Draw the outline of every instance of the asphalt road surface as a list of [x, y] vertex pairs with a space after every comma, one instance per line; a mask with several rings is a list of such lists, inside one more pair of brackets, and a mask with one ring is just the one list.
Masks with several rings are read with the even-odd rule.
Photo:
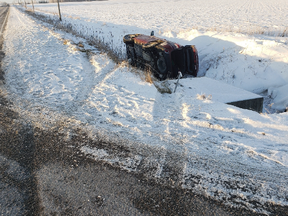
[[8, 109], [12, 104], [4, 98], [0, 96], [0, 147], [0, 215], [7, 215], [241, 215], [246, 212], [229, 209], [203, 197], [197, 196], [185, 190], [175, 189], [158, 185], [151, 181], [144, 180], [140, 177], [107, 165], [98, 163], [83, 156], [77, 146], [89, 141], [86, 135], [80, 131], [75, 131], [75, 135], [68, 142], [56, 129], [44, 131], [23, 122], [16, 113]]
[[[247, 211], [227, 208], [219, 203], [200, 196], [195, 195], [189, 191], [159, 185], [138, 175], [132, 174], [106, 164], [102, 164], [84, 156], [79, 149], [83, 143], [96, 141], [89, 140], [88, 136], [79, 129], [74, 131], [72, 138], [68, 140], [55, 128], [42, 130], [20, 118], [18, 114], [12, 111], [13, 103], [5, 98], [4, 94], [0, 89], [0, 215], [114, 215], [224, 215], [257, 215]], [[0, 70], [0, 85], [5, 86], [5, 71]], [[0, 8], [2, 26], [5, 17], [4, 8]], [[0, 61], [4, 58], [4, 53], [1, 50]], [[0, 51], [2, 48], [3, 40], [1, 35]]]

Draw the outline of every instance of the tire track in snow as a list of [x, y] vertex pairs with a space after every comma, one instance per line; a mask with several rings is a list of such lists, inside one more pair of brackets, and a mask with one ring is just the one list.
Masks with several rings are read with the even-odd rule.
[[[15, 94], [21, 93], [23, 99], [21, 99], [22, 103], [26, 103], [25, 99], [32, 99], [33, 103], [40, 105], [45, 104], [52, 108], [63, 111], [67, 114], [77, 110], [80, 104], [81, 105], [93, 88], [95, 84], [94, 76], [95, 72], [93, 67], [83, 53], [76, 51], [71, 48], [63, 44], [58, 35], [45, 28], [41, 27], [33, 21], [24, 15], [14, 8], [12, 8], [13, 14], [11, 18], [17, 20], [20, 29], [26, 32], [26, 35], [19, 35], [15, 32], [16, 41], [21, 36], [21, 42], [7, 45], [7, 48], [14, 47], [9, 51], [14, 52], [20, 49], [22, 53], [18, 54], [30, 56], [31, 61], [28, 65], [25, 61], [9, 64], [9, 59], [6, 59], [7, 73], [7, 83], [17, 82], [19, 85], [13, 85], [14, 89], [9, 88]], [[20, 71], [13, 71], [14, 67], [19, 67]], [[42, 56], [41, 53], [45, 53], [46, 56]], [[58, 59], [54, 63], [53, 59]]]

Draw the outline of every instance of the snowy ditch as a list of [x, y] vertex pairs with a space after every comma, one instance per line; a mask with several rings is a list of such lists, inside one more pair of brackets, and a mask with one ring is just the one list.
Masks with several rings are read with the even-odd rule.
[[[132, 172], [139, 173], [171, 186], [187, 188], [198, 194], [202, 194], [235, 207], [242, 207], [265, 213], [271, 205], [288, 205], [288, 174], [287, 113], [275, 114], [259, 114], [248, 110], [244, 110], [218, 102], [208, 97], [204, 98], [188, 95], [185, 80], [175, 94], [160, 94], [153, 85], [145, 82], [128, 67], [124, 64], [117, 65], [104, 53], [97, 51], [84, 40], [56, 29], [51, 30], [52, 26], [32, 19], [23, 13], [12, 7], [5, 35], [6, 41], [4, 47], [6, 55], [4, 62], [6, 85], [1, 85], [1, 89], [6, 91], [8, 97], [14, 101], [15, 109], [29, 120], [36, 127], [47, 129], [57, 127], [70, 138], [72, 130], [80, 127], [94, 140], [99, 140], [106, 145], [92, 146], [84, 144], [81, 149], [89, 157], [115, 165]], [[197, 35], [193, 41], [199, 50], [202, 75], [229, 83], [259, 93], [272, 86], [285, 86], [285, 81], [270, 68], [284, 71], [288, 68], [286, 63], [262, 59], [264, 55], [278, 47], [278, 57], [288, 51], [286, 42], [277, 42], [267, 39], [235, 34], [230, 36], [218, 34], [212, 37], [193, 30], [186, 35]], [[85, 25], [85, 21], [65, 18], [63, 23], [71, 29], [88, 38], [101, 28], [104, 40], [112, 31], [113, 39], [112, 48], [118, 53], [123, 53], [122, 41], [123, 32], [116, 28], [106, 25], [92, 23]], [[262, 46], [262, 57], [250, 55], [249, 46], [243, 49], [242, 44], [249, 43], [254, 45], [253, 52]], [[80, 51], [83, 45], [86, 50], [95, 50], [88, 55]], [[109, 143], [113, 143], [124, 148], [109, 148]], [[186, 42], [180, 34], [175, 40]], [[128, 31], [136, 31], [140, 29], [131, 27]], [[282, 92], [281, 89], [269, 90]], [[285, 105], [285, 101], [277, 105]], [[217, 58], [212, 57], [218, 53]]]

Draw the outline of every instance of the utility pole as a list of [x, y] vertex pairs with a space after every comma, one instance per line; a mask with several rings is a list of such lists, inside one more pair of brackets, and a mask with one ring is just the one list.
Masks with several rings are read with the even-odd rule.
[[59, 0], [57, 0], [58, 4], [59, 18], [60, 21], [62, 21], [61, 17], [60, 8]]

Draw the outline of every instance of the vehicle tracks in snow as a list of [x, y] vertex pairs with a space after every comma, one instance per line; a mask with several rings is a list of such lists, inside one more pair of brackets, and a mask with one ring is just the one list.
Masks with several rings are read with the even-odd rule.
[[[84, 102], [96, 85], [101, 83], [109, 73], [113, 72], [115, 65], [110, 60], [107, 66], [103, 66], [105, 59], [100, 63], [103, 68], [99, 71], [95, 65], [95, 61], [92, 55], [106, 55], [104, 54], [99, 54], [99, 51], [90, 51], [78, 46], [79, 42], [73, 43], [69, 37], [69, 43], [58, 34], [47, 28], [39, 28], [43, 31], [38, 31], [38, 26], [33, 22], [25, 23], [21, 16], [25, 16], [13, 7], [13, 14], [19, 22], [19, 28], [24, 28], [28, 35], [33, 35], [42, 34], [46, 38], [48, 42], [40, 41], [36, 38], [23, 36], [23, 40], [18, 44], [9, 44], [16, 50], [20, 49], [33, 59], [33, 63], [29, 65], [24, 62], [19, 64], [21, 73], [9, 74], [10, 82], [18, 82], [20, 76], [24, 76], [24, 82], [19, 82], [18, 89], [11, 90], [16, 94], [20, 92], [27, 97], [33, 97], [33, 104], [46, 104], [48, 99], [53, 102], [48, 106], [52, 105], [65, 114], [71, 115], [72, 112], [77, 112], [77, 110]], [[40, 43], [45, 50], [44, 52], [49, 58], [39, 55], [37, 50], [37, 46], [32, 46], [28, 44]], [[66, 46], [67, 48], [63, 53], [55, 52], [58, 46]], [[60, 60], [61, 64], [55, 64], [52, 59]], [[31, 83], [37, 79], [39, 84]], [[12, 65], [9, 67], [16, 67], [16, 65]], [[21, 100], [24, 104], [27, 102]], [[30, 92], [26, 91], [30, 88]], [[37, 96], [37, 101], [34, 96]]]

